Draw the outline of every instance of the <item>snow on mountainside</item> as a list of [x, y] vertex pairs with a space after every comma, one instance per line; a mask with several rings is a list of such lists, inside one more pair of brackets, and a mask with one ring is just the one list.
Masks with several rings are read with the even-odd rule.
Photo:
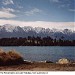
[[21, 28], [26, 32], [34, 30], [33, 29], [33, 28], [29, 26], [25, 26]]
[[[46, 37], [46, 36], [49, 36], [53, 38], [57, 38], [57, 39], [60, 39], [61, 37], [62, 39], [75, 40], [75, 31], [72, 31], [68, 29], [64, 29], [64, 30], [58, 30], [58, 29], [49, 29], [48, 27], [46, 30], [45, 28], [41, 28], [41, 27], [35, 27], [35, 28], [29, 26], [20, 27], [20, 26], [13, 26], [13, 25], [9, 25], [9, 24], [3, 25], [3, 26], [0, 26], [0, 38], [9, 38], [9, 37], [28, 37], [28, 36], [34, 36], [37, 37], [37, 36], [40, 36], [40, 37]], [[63, 37], [63, 38], [62, 38]]]
[[46, 28], [39, 27], [35, 27], [34, 30], [38, 33], [47, 31], [44, 29]]
[[0, 27], [0, 31], [3, 30], [9, 32], [13, 32], [13, 31], [15, 28], [16, 27], [8, 24], [5, 25], [1, 26]]

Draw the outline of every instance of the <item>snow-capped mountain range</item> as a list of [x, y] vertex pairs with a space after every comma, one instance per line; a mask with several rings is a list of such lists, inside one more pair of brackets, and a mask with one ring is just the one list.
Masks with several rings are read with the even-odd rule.
[[[0, 38], [4, 38], [17, 37], [26, 37], [31, 36], [38, 37], [36, 36], [44, 37], [49, 36], [53, 38], [54, 40], [54, 38], [59, 39], [61, 38], [64, 39], [71, 40], [75, 40], [75, 31], [72, 31], [68, 29], [61, 30], [55, 29], [51, 29], [47, 28], [47, 29], [39, 27], [35, 27], [35, 28], [28, 26], [21, 27], [19, 26], [15, 26], [7, 24], [5, 25], [0, 26]], [[63, 37], [64, 38], [62, 38], [62, 37]]]

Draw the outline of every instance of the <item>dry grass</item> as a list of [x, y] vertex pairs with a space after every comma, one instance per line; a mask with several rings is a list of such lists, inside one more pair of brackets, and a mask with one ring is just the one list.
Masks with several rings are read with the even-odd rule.
[[60, 59], [59, 59], [57, 63], [60, 64], [70, 64], [70, 61], [68, 59], [64, 58]]
[[11, 50], [7, 52], [6, 52], [1, 49], [0, 50], [0, 65], [13, 65], [23, 63], [24, 59], [23, 61], [23, 58], [20, 53], [16, 52], [15, 50]]

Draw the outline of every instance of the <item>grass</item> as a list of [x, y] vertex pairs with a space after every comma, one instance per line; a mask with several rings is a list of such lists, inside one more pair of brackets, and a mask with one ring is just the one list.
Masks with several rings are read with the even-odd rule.
[[5, 50], [0, 49], [0, 65], [13, 65], [20, 64], [24, 62], [23, 58], [20, 53], [16, 52], [15, 50], [11, 50], [7, 52], [3, 51]]

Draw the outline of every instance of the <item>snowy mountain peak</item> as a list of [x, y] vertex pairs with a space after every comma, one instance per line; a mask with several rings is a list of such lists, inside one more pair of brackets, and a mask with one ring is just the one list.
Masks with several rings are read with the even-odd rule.
[[61, 30], [55, 29], [51, 29], [47, 28], [47, 29], [40, 27], [36, 27], [34, 28], [29, 26], [25, 26], [23, 27], [17, 26], [6, 24], [7, 25], [0, 26], [0, 38], [9, 37], [24, 37], [33, 36], [37, 37], [38, 36], [43, 37], [50, 36], [50, 37], [59, 39], [59, 37], [60, 39], [63, 35], [64, 39], [75, 39], [75, 31], [72, 31], [68, 29]]
[[39, 27], [36, 27], [33, 29], [37, 32], [35, 33], [44, 32], [46, 31], [45, 28]]
[[8, 32], [13, 32], [13, 30], [14, 30], [16, 26], [7, 24], [6, 24], [0, 27], [0, 31], [1, 30], [3, 29]]
[[34, 27], [27, 26], [22, 27], [23, 30], [27, 32], [35, 29], [32, 28]]

